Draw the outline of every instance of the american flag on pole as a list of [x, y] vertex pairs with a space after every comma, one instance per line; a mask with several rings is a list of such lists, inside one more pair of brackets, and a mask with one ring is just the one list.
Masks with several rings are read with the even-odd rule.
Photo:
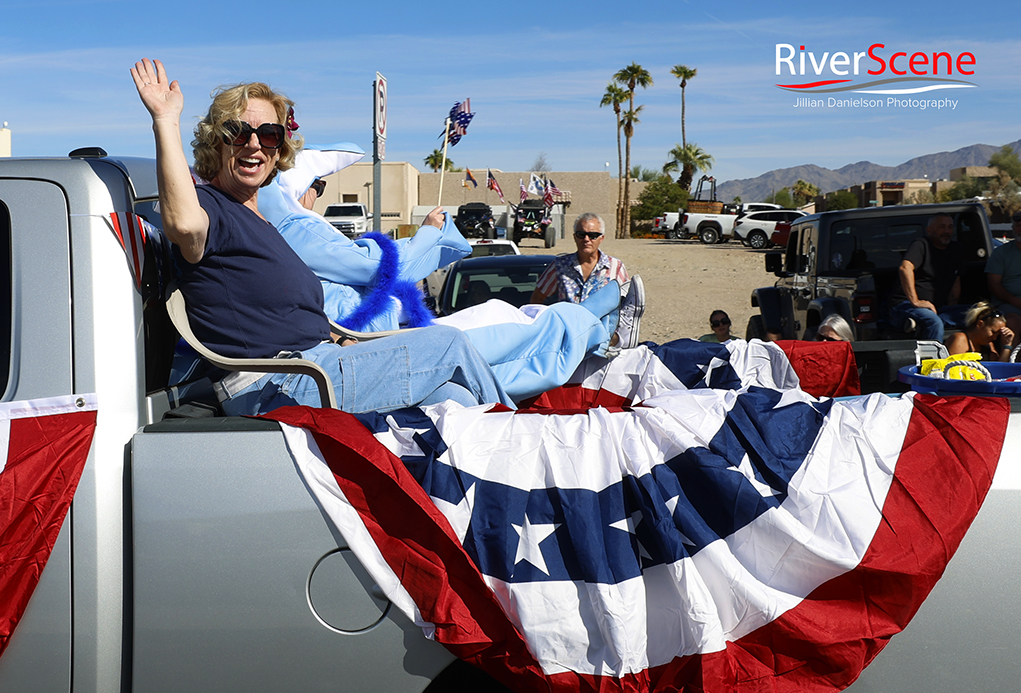
[[520, 202], [524, 202], [528, 197], [528, 192], [524, 185], [522, 180], [519, 177], [520, 197]]
[[449, 115], [449, 124], [447, 132], [447, 136], [450, 146], [456, 145], [465, 134], [468, 126], [475, 114], [470, 111], [470, 99], [466, 99], [465, 101], [456, 103], [451, 109]]
[[505, 199], [499, 184], [493, 175], [491, 170], [487, 169], [486, 185], [487, 189], [495, 191], [498, 195], [501, 201], [505, 202]]
[[543, 189], [544, 191], [543, 196], [544, 204], [548, 207], [553, 207], [554, 203], [553, 190], [550, 185], [548, 180], [544, 182]]
[[[584, 691], [833, 691], [845, 688], [911, 618], [944, 570], [988, 491], [1006, 432], [1009, 408], [1006, 400], [916, 395], [818, 399], [800, 389], [794, 365], [778, 346], [737, 340], [723, 345], [682, 342], [631, 350], [616, 374], [605, 361], [585, 368], [579, 384], [602, 383], [627, 403], [610, 407], [518, 410], [442, 404], [379, 415], [287, 408], [269, 416], [283, 422], [290, 451], [321, 506], [387, 597], [430, 636], [515, 690]], [[833, 351], [834, 364], [847, 356]]]
[[95, 395], [75, 395], [0, 404], [0, 654], [5, 650], [44, 569], [69, 508], [88, 456], [96, 423], [97, 410]]

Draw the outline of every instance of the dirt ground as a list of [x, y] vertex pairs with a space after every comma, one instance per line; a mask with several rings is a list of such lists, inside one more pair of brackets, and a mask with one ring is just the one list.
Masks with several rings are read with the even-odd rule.
[[[764, 270], [764, 251], [752, 250], [735, 241], [709, 246], [695, 240], [632, 239], [621, 240], [606, 237], [600, 250], [623, 260], [630, 274], [638, 273], [642, 276], [648, 304], [640, 325], [641, 339], [662, 343], [685, 337], [696, 338], [710, 331], [709, 316], [713, 310], [720, 309], [728, 313], [733, 323], [732, 334], [743, 339], [749, 318], [758, 310], [751, 307], [750, 298], [752, 289], [773, 284], [776, 278]], [[556, 247], [547, 252], [540, 241], [526, 240], [521, 243], [521, 251], [526, 254], [561, 253], [575, 251], [573, 238], [558, 239]]]

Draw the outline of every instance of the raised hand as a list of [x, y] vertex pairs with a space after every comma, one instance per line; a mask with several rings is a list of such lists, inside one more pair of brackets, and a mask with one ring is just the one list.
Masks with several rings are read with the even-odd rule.
[[431, 226], [437, 228], [442, 229], [445, 222], [444, 212], [443, 212], [442, 207], [436, 207], [428, 214], [422, 224], [424, 226]]
[[183, 110], [184, 99], [178, 82], [168, 80], [163, 64], [159, 60], [151, 61], [147, 58], [142, 58], [130, 71], [141, 100], [151, 115], [154, 121], [167, 118], [178, 119]]

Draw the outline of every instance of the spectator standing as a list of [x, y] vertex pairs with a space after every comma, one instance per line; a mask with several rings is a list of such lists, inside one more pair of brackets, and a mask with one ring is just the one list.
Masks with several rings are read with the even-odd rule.
[[1013, 241], [994, 249], [985, 267], [988, 287], [994, 301], [993, 305], [1004, 315], [1006, 323], [1014, 335], [1012, 346], [1016, 346], [1021, 332], [1021, 210], [1012, 215], [1012, 229], [1015, 237]]

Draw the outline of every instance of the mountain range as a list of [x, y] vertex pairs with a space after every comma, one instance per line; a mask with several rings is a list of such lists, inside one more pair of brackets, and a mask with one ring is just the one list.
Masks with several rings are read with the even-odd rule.
[[[718, 199], [730, 202], [736, 195], [744, 201], [760, 201], [780, 188], [792, 186], [799, 178], [817, 186], [824, 193], [875, 180], [921, 179], [927, 176], [930, 180], [949, 179], [949, 169], [967, 166], [987, 166], [990, 156], [1000, 150], [1000, 146], [976, 144], [950, 152], [942, 152], [916, 157], [896, 166], [882, 166], [866, 161], [850, 164], [834, 170], [810, 164], [770, 171], [754, 178], [730, 180], [718, 185], [717, 192]], [[1016, 152], [1021, 152], [1021, 139], [1009, 144]]]

